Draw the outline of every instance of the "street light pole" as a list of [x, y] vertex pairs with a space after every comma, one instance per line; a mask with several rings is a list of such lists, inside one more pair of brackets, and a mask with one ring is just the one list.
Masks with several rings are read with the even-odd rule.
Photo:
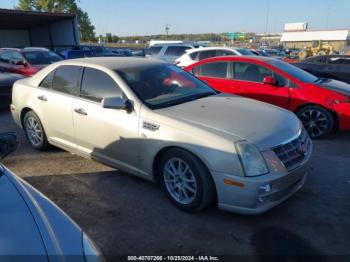
[[266, 20], [265, 35], [265, 44], [264, 42], [265, 46], [267, 42], [267, 38], [268, 30], [269, 22], [270, 6], [270, 0], [267, 0], [267, 7], [266, 16]]

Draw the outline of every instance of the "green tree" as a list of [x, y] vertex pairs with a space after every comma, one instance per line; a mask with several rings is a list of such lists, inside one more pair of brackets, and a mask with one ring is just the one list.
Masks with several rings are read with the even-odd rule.
[[119, 41], [119, 37], [115, 35], [113, 35], [112, 38], [112, 42], [117, 43]]
[[76, 0], [19, 0], [18, 4], [15, 9], [31, 11], [54, 12], [67, 13], [76, 14], [78, 22], [80, 31], [80, 35], [81, 41], [88, 41], [95, 40], [95, 31], [94, 33], [95, 28], [92, 24], [89, 18], [88, 14], [78, 7]]

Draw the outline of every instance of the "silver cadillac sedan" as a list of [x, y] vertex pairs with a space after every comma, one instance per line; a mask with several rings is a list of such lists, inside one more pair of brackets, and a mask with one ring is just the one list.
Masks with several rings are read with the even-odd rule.
[[216, 200], [220, 209], [246, 214], [256, 214], [264, 212], [284, 201], [302, 187], [306, 178], [307, 166], [312, 150], [312, 143], [297, 117], [291, 112], [260, 102], [241, 97], [218, 93], [190, 74], [172, 65], [140, 58], [85, 58], [56, 63], [47, 67], [32, 77], [17, 81], [13, 88], [13, 102], [11, 109], [14, 120], [23, 128], [30, 143], [35, 149], [44, 150], [51, 144], [79, 155], [99, 161], [123, 171], [159, 183], [167, 196], [174, 205], [186, 211], [197, 211], [207, 206]]

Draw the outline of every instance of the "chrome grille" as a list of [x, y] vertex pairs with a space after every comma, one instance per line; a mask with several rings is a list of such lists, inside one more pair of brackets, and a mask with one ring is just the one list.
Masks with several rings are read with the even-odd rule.
[[303, 128], [303, 130], [299, 137], [292, 141], [283, 145], [275, 147], [273, 150], [278, 157], [282, 162], [288, 171], [292, 170], [300, 166], [309, 155], [312, 147], [312, 143], [306, 131]]

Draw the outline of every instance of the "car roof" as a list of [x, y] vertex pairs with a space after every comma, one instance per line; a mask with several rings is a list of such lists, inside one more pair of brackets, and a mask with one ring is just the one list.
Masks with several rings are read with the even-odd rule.
[[64, 65], [69, 65], [92, 66], [96, 65], [104, 67], [109, 69], [114, 70], [129, 68], [143, 66], [157, 65], [164, 64], [166, 63], [159, 60], [154, 60], [145, 58], [129, 57], [93, 57], [91, 58], [83, 58], [68, 60], [64, 60], [60, 62], [55, 63], [57, 64]]
[[50, 51], [49, 49], [42, 47], [26, 47], [21, 50], [22, 51]]
[[180, 46], [189, 47], [194, 47], [194, 45], [193, 44], [179, 43], [167, 43], [163, 44], [157, 44], [150, 46], [150, 48], [152, 47], [169, 46], [173, 46], [178, 47], [178, 46], [182, 47]]
[[0, 51], [16, 51], [20, 52], [27, 51], [50, 51], [49, 49], [42, 47], [26, 47], [24, 48], [0, 48]]
[[263, 62], [276, 61], [276, 59], [272, 57], [256, 56], [224, 56], [220, 57], [214, 57], [202, 60], [197, 63], [220, 61], [230, 61], [235, 60], [239, 61], [254, 62], [258, 61], [259, 62]]
[[200, 47], [198, 48], [197, 48], [186, 50], [187, 53], [191, 53], [201, 51], [219, 50], [237, 50], [242, 48], [230, 47]]

